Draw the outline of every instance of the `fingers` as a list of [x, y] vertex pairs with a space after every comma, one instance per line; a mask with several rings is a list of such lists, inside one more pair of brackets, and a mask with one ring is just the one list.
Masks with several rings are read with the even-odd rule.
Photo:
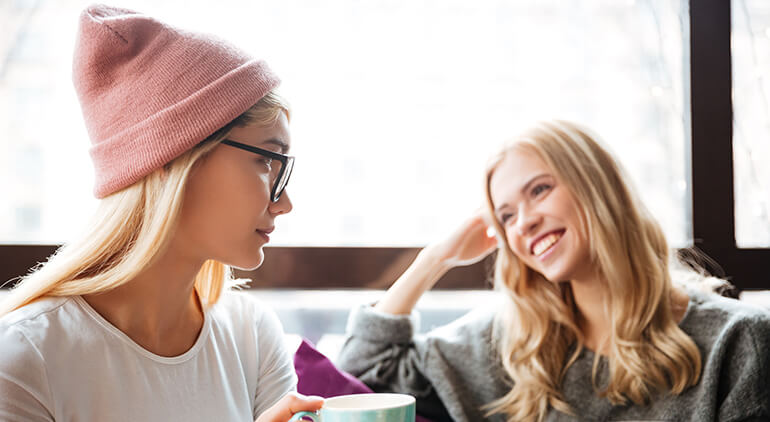
[[316, 396], [306, 396], [293, 392], [284, 397], [284, 399], [288, 399], [289, 418], [295, 413], [302, 411], [317, 411], [324, 405], [324, 398]]
[[427, 254], [434, 256], [438, 261], [451, 267], [469, 265], [479, 261], [496, 249], [498, 245], [498, 240], [495, 234], [494, 226], [489, 222], [490, 218], [487, 211], [483, 208], [479, 208], [450, 234], [442, 239], [429, 245], [425, 249]]
[[468, 229], [466, 233], [468, 235], [475, 233], [483, 234], [487, 239], [495, 237], [495, 226], [488, 212], [484, 209], [480, 209], [472, 215], [468, 224]]
[[489, 211], [486, 206], [480, 206], [474, 210], [469, 219], [475, 223], [482, 223], [489, 227], [494, 225], [493, 217], [491, 216]]
[[459, 229], [460, 232], [468, 233], [480, 230], [488, 225], [485, 211], [483, 209], [479, 209], [475, 211], [460, 224]]
[[307, 396], [294, 392], [290, 392], [256, 419], [256, 422], [286, 422], [296, 413], [302, 411], [308, 411], [313, 412], [319, 410], [323, 405], [324, 399], [317, 396]]
[[498, 247], [498, 240], [496, 236], [496, 230], [489, 214], [486, 209], [479, 209], [473, 216], [472, 230], [469, 230], [468, 235], [472, 237], [474, 245], [482, 259]]

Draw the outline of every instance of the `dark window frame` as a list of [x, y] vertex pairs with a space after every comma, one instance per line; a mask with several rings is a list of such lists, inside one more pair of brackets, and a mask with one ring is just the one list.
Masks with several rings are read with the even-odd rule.
[[770, 280], [762, 269], [770, 262], [770, 248], [743, 249], [737, 246], [735, 234], [735, 213], [734, 188], [732, 76], [731, 36], [731, 0], [690, 0], [690, 53], [691, 125], [690, 160], [692, 187], [692, 224], [694, 245], [719, 265], [705, 265], [717, 275], [726, 276], [741, 290], [760, 289], [770, 289]]
[[[763, 272], [763, 266], [770, 262], [770, 249], [742, 249], [737, 247], [735, 236], [734, 187], [732, 140], [733, 132], [731, 61], [731, 2], [727, 0], [690, 0], [690, 25], [689, 50], [690, 78], [690, 135], [688, 165], [691, 176], [691, 203], [693, 246], [719, 265], [704, 265], [716, 275], [728, 277], [740, 290], [770, 289], [770, 280]], [[236, 272], [236, 276], [253, 278], [252, 288], [387, 288], [416, 256], [420, 248], [358, 247], [267, 247], [265, 264], [254, 272]], [[0, 244], [0, 280], [5, 281], [27, 273], [28, 269], [43, 261], [57, 249], [58, 245]], [[438, 283], [437, 288], [452, 289], [475, 289], [489, 287], [492, 257], [477, 264], [452, 270]]]

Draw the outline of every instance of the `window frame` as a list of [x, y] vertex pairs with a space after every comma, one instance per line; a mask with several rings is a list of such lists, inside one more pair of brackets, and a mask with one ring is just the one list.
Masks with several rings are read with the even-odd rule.
[[[686, 205], [692, 218], [693, 245], [679, 252], [686, 255], [696, 249], [711, 258], [701, 263], [713, 274], [727, 278], [740, 290], [770, 289], [770, 280], [762, 271], [770, 259], [770, 248], [745, 249], [737, 247], [735, 236], [734, 182], [732, 141], [733, 133], [731, 34], [731, 2], [723, 0], [689, 0], [690, 38], [685, 51], [689, 53], [690, 91], [689, 135], [687, 168], [691, 176], [691, 201]], [[235, 276], [253, 279], [252, 288], [328, 289], [387, 288], [407, 267], [418, 253], [420, 248], [388, 247], [267, 247], [264, 265], [256, 271], [237, 271]], [[55, 252], [59, 245], [47, 244], [0, 244], [0, 283], [20, 276]], [[440, 289], [471, 289], [488, 288], [491, 277], [493, 256], [468, 267], [452, 269], [436, 286]]]
[[770, 260], [770, 248], [738, 248], [735, 234], [735, 213], [733, 141], [732, 66], [731, 43], [731, 1], [719, 0], [690, 0], [690, 52], [691, 136], [689, 162], [691, 178], [692, 197], [691, 202], [693, 246], [707, 255], [714, 263], [705, 263], [708, 270], [717, 275], [726, 277], [741, 290], [770, 289], [770, 281], [762, 269]]

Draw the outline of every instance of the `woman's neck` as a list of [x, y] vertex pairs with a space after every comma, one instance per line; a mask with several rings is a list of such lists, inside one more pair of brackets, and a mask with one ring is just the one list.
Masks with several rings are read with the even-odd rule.
[[[607, 354], [607, 342], [612, 332], [612, 320], [609, 310], [608, 296], [606, 284], [598, 278], [584, 280], [570, 282], [575, 303], [577, 318], [576, 322], [583, 336], [585, 347], [599, 354]], [[670, 293], [671, 314], [675, 322], [679, 323], [684, 317], [689, 300], [687, 293], [681, 289], [673, 287]]]
[[176, 356], [185, 352], [195, 343], [203, 324], [203, 316], [202, 307], [194, 289], [194, 278], [203, 263], [181, 259], [167, 252], [135, 278], [112, 290], [97, 294], [85, 295], [84, 299], [104, 318], [144, 348], [156, 354], [164, 356]]
[[576, 322], [582, 333], [585, 347], [598, 353], [602, 353], [606, 342], [610, 335], [612, 327], [610, 315], [607, 313], [606, 292], [606, 288], [597, 277], [589, 280], [573, 281], [570, 282], [576, 309]]

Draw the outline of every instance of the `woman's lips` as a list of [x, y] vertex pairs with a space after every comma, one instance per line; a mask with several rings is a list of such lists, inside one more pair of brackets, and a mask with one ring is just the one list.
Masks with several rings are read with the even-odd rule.
[[274, 226], [266, 229], [257, 229], [256, 232], [260, 235], [262, 236], [266, 243], [270, 240], [269, 234], [273, 231], [275, 227]]
[[530, 248], [530, 252], [538, 258], [543, 258], [550, 253], [551, 250], [556, 246], [563, 236], [566, 231], [567, 230], [562, 229], [558, 230], [555, 230], [540, 237], [534, 242]]

